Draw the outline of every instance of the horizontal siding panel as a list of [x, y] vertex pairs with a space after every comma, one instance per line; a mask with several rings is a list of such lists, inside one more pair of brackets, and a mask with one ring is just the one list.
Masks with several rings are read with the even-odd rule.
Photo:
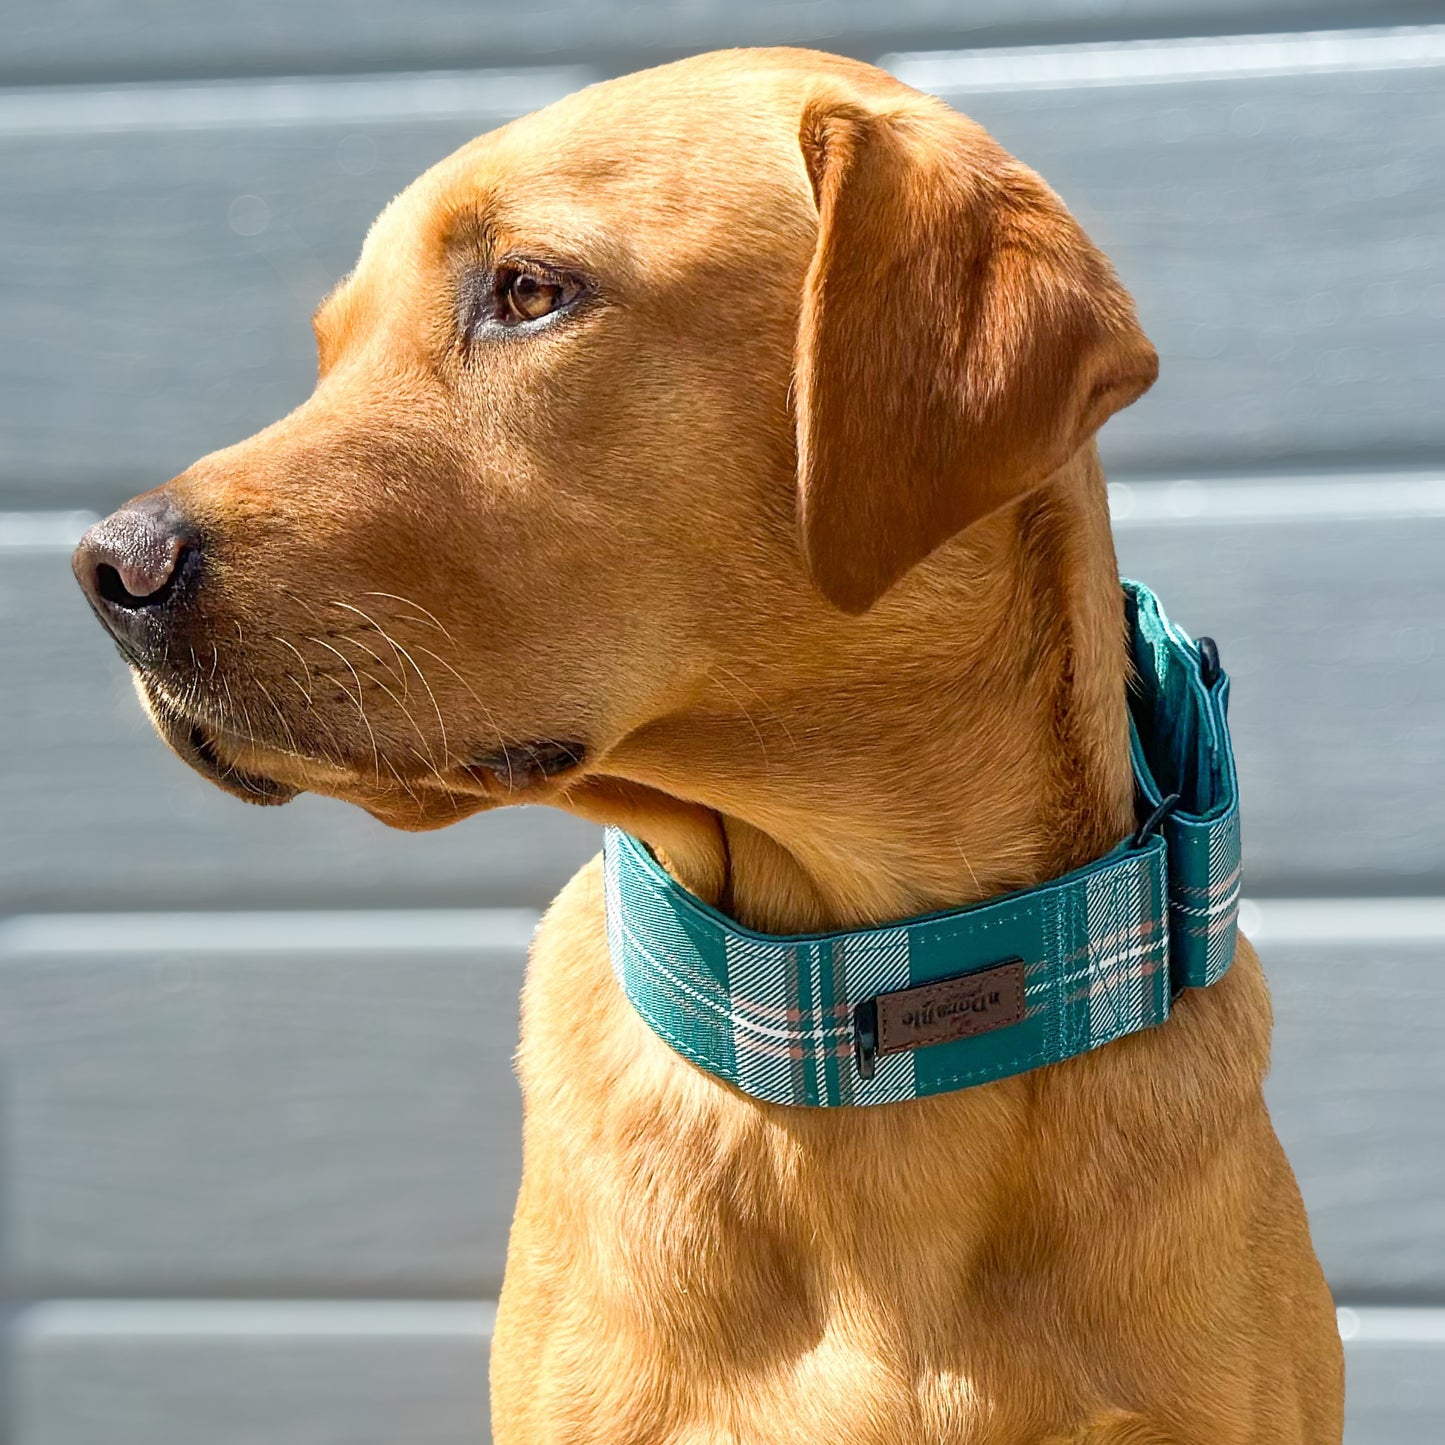
[[381, 1445], [482, 1445], [490, 1435], [486, 1368], [494, 1308], [476, 1304], [75, 1302], [31, 1307], [14, 1316], [3, 1340], [7, 1362], [7, 1400], [0, 1426], [8, 1445]]
[[[5, 1179], [6, 1217], [0, 1240], [0, 1292], [16, 1296], [173, 1293], [322, 1294], [332, 1290], [406, 1296], [488, 1294], [497, 1289], [520, 1168], [520, 1104], [512, 1069], [526, 933], [511, 914], [497, 921], [464, 913], [434, 922], [359, 915], [317, 924], [302, 914], [294, 927], [304, 946], [286, 946], [287, 921], [218, 917], [74, 922], [0, 936], [0, 1176]], [[111, 946], [72, 952], [100, 934]]]
[[[1283, 73], [1199, 76], [1166, 57], [1152, 81], [1114, 85], [1012, 85], [1019, 61], [983, 57], [949, 98], [973, 113], [1056, 186], [1117, 261], [1164, 359], [1160, 385], [1105, 430], [1105, 449], [1115, 466], [1140, 474], [1326, 457], [1433, 458], [1445, 440], [1445, 415], [1436, 403], [1445, 375], [1445, 49], [1433, 30], [1424, 63], [1315, 70], [1304, 42], [1272, 41]], [[354, 82], [265, 83], [205, 89], [0, 96], [0, 495], [15, 505], [109, 505], [270, 421], [306, 396], [315, 371], [308, 312], [353, 261], [369, 222], [391, 196], [430, 163], [528, 103], [518, 77], [476, 77], [469, 101], [457, 98], [457, 78], [400, 76], [357, 92]], [[578, 78], [546, 71], [534, 86], [536, 104]]]
[[1083, 65], [1056, 84], [989, 89], [975, 72], [972, 86], [941, 91], [1048, 179], [1111, 258], [1138, 301], [1141, 321], [1161, 352], [1161, 379], [1145, 398], [1110, 422], [1103, 436], [1106, 458], [1120, 471], [1180, 470], [1339, 457], [1434, 458], [1445, 439], [1439, 396], [1445, 383], [1445, 77], [1440, 32], [1434, 33], [1428, 66], [1200, 78], [1168, 68], [1183, 57], [1160, 52], [1157, 77], [1135, 84], [1085, 85]]
[[528, 11], [526, 24], [501, 0], [427, 0], [402, 8], [377, 0], [316, 0], [303, 6], [263, 0], [242, 12], [180, 0], [150, 0], [140, 9], [121, 0], [6, 0], [0, 7], [0, 30], [7, 38], [0, 80], [125, 74], [212, 73], [506, 64], [580, 55], [606, 55], [614, 64], [641, 65], [678, 51], [734, 45], [800, 44], [852, 51], [887, 48], [903, 37], [926, 43], [978, 43], [994, 37], [1212, 31], [1241, 23], [1251, 28], [1387, 23], [1427, 17], [1438, 8], [1427, 0], [1070, 0], [974, 0], [965, 8], [949, 0], [822, 0], [737, 0], [732, 5], [684, 0], [556, 0]]
[[[0, 1244], [0, 1291], [28, 1297], [50, 1294], [488, 1294], [498, 1286], [519, 1174], [520, 1103], [511, 1067], [523, 959], [518, 919], [443, 913], [425, 917], [378, 916], [322, 921], [299, 914], [288, 946], [285, 917], [195, 919], [190, 943], [185, 919], [21, 920], [0, 937], [0, 1076], [4, 1081], [6, 1228]], [[1275, 991], [1277, 1031], [1269, 1100], [1310, 1209], [1315, 1242], [1340, 1298], [1445, 1300], [1445, 1240], [1439, 1226], [1445, 1154], [1445, 904], [1375, 901], [1331, 913], [1328, 905], [1253, 903], [1246, 912]]]
[[[458, 95], [456, 78], [394, 82], [385, 97], [342, 83], [167, 90], [110, 107], [99, 96], [95, 130], [47, 135], [0, 128], [0, 495], [63, 505], [68, 496], [105, 510], [182, 470], [196, 455], [234, 441], [289, 410], [309, 393], [316, 373], [309, 313], [353, 263], [370, 222], [403, 185], [475, 135], [555, 98], [577, 82], [548, 72], [523, 85], [508, 77], [478, 77]], [[208, 120], [239, 110], [253, 113], [249, 125]], [[412, 123], [385, 113], [387, 105], [425, 117]], [[52, 103], [40, 120], [61, 125]], [[0, 114], [15, 98], [0, 94]]]
[[[1256, 892], [1409, 890], [1445, 887], [1445, 794], [1419, 785], [1437, 769], [1445, 720], [1445, 609], [1445, 483], [1406, 484], [1407, 510], [1371, 509], [1402, 490], [1387, 478], [1358, 478], [1344, 489], [1360, 498], [1358, 511], [1312, 517], [1308, 498], [1336, 496], [1337, 484], [1132, 489], [1133, 517], [1119, 519], [1118, 542], [1124, 571], [1152, 583], [1183, 626], [1215, 636], [1234, 681], [1232, 715], [1241, 766], [1248, 882]], [[0, 842], [0, 909], [30, 909], [544, 903], [599, 842], [596, 830], [547, 809], [491, 813], [434, 834], [400, 834], [339, 803], [307, 796], [283, 809], [251, 809], [218, 791], [168, 753], [146, 724], [121, 664], [80, 597], [62, 548], [24, 547], [0, 554], [0, 671], [11, 682], [0, 694], [0, 783], [10, 824]], [[1275, 514], [1211, 515], [1211, 500], [1249, 495]], [[1165, 518], [1161, 496], [1197, 513]], [[146, 820], [144, 848], [135, 846], [137, 819]]]
[[1381, 1308], [1340, 1309], [1341, 1334], [1345, 1340], [1347, 1425], [1344, 1445], [1436, 1445], [1445, 1435], [1445, 1312], [1432, 1309]]
[[1397, 909], [1408, 913], [1410, 905], [1383, 900], [1345, 915], [1319, 910], [1325, 927], [1301, 936], [1282, 922], [1267, 903], [1256, 908], [1250, 920], [1273, 992], [1275, 1017], [1274, 1066], [1266, 1091], [1277, 1129], [1295, 1167], [1310, 1214], [1313, 1238], [1337, 1298], [1440, 1300], [1445, 1297], [1445, 1052], [1445, 905], [1436, 905], [1433, 921], [1413, 937], [1385, 938]]
[[[1445, 718], [1445, 513], [1409, 518], [1371, 510], [1365, 478], [1363, 505], [1354, 515], [1310, 516], [1307, 487], [1273, 489], [1281, 510], [1272, 518], [1210, 515], [1211, 488], [1179, 488], [1180, 501], [1203, 508], [1199, 516], [1116, 522], [1121, 571], [1155, 586], [1171, 616], [1194, 635], [1212, 635], [1231, 678], [1230, 720], [1239, 760], [1247, 887], [1257, 892], [1423, 892], [1445, 882], [1445, 796], [1420, 784], [1438, 771]], [[1384, 478], [1372, 480], [1385, 504], [1391, 487]]]
[[[481, 1445], [487, 1436], [486, 1362], [494, 1309], [485, 1305], [116, 1302], [44, 1305], [20, 1312], [1, 1337], [9, 1370], [8, 1445], [155, 1445], [156, 1441], [236, 1445]], [[1438, 1311], [1343, 1310], [1347, 1379], [1346, 1445], [1432, 1445], [1445, 1435], [1445, 1327]]]

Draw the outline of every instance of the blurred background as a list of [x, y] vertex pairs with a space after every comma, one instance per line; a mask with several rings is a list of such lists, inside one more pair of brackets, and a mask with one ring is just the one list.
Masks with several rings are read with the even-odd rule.
[[1278, 1025], [1271, 1106], [1300, 1177], [1348, 1343], [1351, 1445], [1433, 1445], [1445, 1438], [1445, 272], [1445, 4], [1378, 0], [472, 0], [0, 0], [0, 1230], [0, 1445], [475, 1445], [486, 1436], [485, 1354], [518, 1172], [520, 1110], [510, 1069], [523, 950], [538, 909], [598, 840], [561, 815], [518, 811], [415, 838], [310, 796], [279, 812], [247, 810], [189, 773], [152, 735], [69, 574], [68, 550], [88, 520], [295, 406], [314, 376], [309, 311], [351, 263], [375, 212], [414, 175], [477, 133], [596, 79], [717, 45], [798, 42], [874, 59], [971, 113], [1049, 179], [1115, 261], [1164, 360], [1158, 387], [1104, 430], [1123, 565], [1158, 588], [1179, 622], [1218, 637], [1233, 684], [1248, 849], [1244, 922], [1271, 973]]

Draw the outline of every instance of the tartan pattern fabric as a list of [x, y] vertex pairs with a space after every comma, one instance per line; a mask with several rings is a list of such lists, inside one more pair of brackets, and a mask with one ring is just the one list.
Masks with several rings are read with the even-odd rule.
[[[637, 1012], [679, 1053], [755, 1097], [777, 1104], [832, 1105], [894, 1102], [1023, 1072], [1164, 1021], [1170, 1004], [1164, 843], [1158, 836], [1141, 849], [1121, 850], [1058, 883], [893, 927], [793, 938], [757, 935], [723, 918], [679, 887], [635, 838], [610, 829], [604, 851], [609, 941], [614, 968]], [[871, 1079], [861, 1077], [853, 1060], [853, 1008], [878, 994], [955, 976], [1016, 957], [1025, 958], [1025, 1018], [996, 1033], [880, 1056]]]
[[1171, 954], [1173, 989], [1210, 986], [1226, 973], [1235, 951], [1242, 877], [1237, 775], [1227, 722], [1229, 679], [1222, 670], [1210, 683], [1202, 676], [1198, 650], [1192, 639], [1168, 619], [1154, 594], [1140, 583], [1124, 581], [1136, 682], [1130, 694], [1132, 751], [1137, 786], [1147, 808], [1172, 792], [1180, 794], [1180, 802], [1162, 822], [1169, 849]]
[[[1124, 582], [1136, 674], [1130, 695], [1132, 750], [1144, 814], [1174, 791], [1182, 797], [1159, 831], [1140, 844], [1122, 843], [1105, 857], [1060, 879], [966, 908], [864, 930], [793, 937], [762, 935], [741, 927], [681, 888], [636, 838], [609, 828], [604, 845], [607, 932], [613, 967], [626, 994], [643, 1019], [678, 1053], [757, 1099], [781, 1105], [838, 1106], [897, 1102], [998, 1079], [1062, 1060], [1165, 1021], [1177, 990], [1216, 982], [1234, 957], [1240, 878], [1237, 791], [1225, 717], [1229, 684], [1222, 674], [1207, 687], [1201, 678], [1198, 649], [1168, 620], [1147, 587]], [[1024, 963], [1024, 1017], [987, 1033], [880, 1055], [866, 1079], [854, 1061], [854, 1008], [885, 993], [982, 971], [1014, 959]]]

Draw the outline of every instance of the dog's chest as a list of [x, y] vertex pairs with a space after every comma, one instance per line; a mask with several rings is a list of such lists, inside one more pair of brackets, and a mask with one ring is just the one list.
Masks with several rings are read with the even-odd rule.
[[[521, 1070], [528, 1110], [526, 1176], [513, 1233], [493, 1358], [500, 1441], [721, 1442], [791, 1445], [805, 1438], [949, 1445], [1010, 1445], [1041, 1436], [1004, 1418], [995, 1402], [1001, 1356], [1026, 1354], [976, 1296], [979, 1242], [989, 1237], [998, 1163], [983, 1154], [933, 1190], [913, 1187], [915, 1171], [938, 1179], [941, 1157], [970, 1155], [939, 1144], [959, 1106], [939, 1104], [932, 1124], [909, 1131], [880, 1119], [845, 1144], [827, 1136], [843, 1120], [758, 1109], [697, 1075], [639, 1022], [612, 981], [599, 920], [570, 905], [577, 890], [591, 903], [585, 876], [564, 895], [534, 958], [525, 1001]], [[998, 1119], [973, 1123], [991, 1133]]]

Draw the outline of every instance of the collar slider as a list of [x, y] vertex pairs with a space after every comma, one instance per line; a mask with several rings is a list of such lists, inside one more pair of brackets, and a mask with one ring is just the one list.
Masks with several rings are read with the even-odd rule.
[[1200, 676], [1206, 690], [1212, 690], [1222, 674], [1222, 667], [1218, 648], [1214, 638], [1207, 636], [1200, 636], [1196, 642], [1199, 654]]
[[877, 1001], [875, 997], [859, 1003], [853, 1010], [854, 1040], [854, 1057], [859, 1075], [864, 1081], [874, 1078], [878, 1048], [878, 1020]]
[[1146, 844], [1165, 819], [1180, 801], [1181, 796], [1177, 791], [1167, 795], [1151, 812], [1139, 827], [1128, 846], [1132, 850], [1137, 850]]

